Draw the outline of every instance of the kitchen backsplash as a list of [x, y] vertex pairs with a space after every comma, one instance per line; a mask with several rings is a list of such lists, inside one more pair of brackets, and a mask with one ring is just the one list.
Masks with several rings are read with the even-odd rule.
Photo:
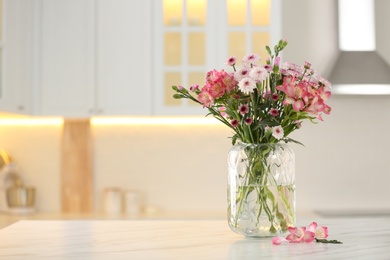
[[[116, 187], [125, 190], [136, 190], [145, 196], [145, 205], [169, 212], [192, 212], [211, 211], [224, 212], [226, 207], [226, 156], [231, 145], [230, 130], [225, 126], [216, 124], [206, 125], [92, 125], [93, 155], [94, 211], [101, 211], [103, 206], [103, 189], [110, 187]], [[390, 209], [388, 184], [390, 180], [388, 150], [390, 139], [386, 134], [390, 129], [390, 114], [383, 111], [390, 111], [390, 99], [386, 97], [347, 97], [335, 96], [331, 103], [333, 110], [330, 116], [325, 116], [324, 121], [315, 125], [307, 123], [292, 136], [303, 143], [305, 147], [293, 145], [296, 156], [296, 167], [297, 211], [326, 210], [367, 210]], [[61, 157], [60, 159], [62, 125], [0, 125], [0, 147], [8, 151], [23, 170], [22, 175], [25, 183], [37, 187], [36, 205], [38, 210], [44, 212], [57, 212], [61, 210], [60, 203], [61, 178], [60, 173]]]

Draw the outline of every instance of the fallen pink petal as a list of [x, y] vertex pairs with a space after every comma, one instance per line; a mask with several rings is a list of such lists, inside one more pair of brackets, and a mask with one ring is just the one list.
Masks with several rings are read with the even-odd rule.
[[328, 237], [328, 229], [325, 225], [317, 229], [318, 225], [316, 222], [312, 222], [308, 227], [293, 227], [291, 226], [287, 228], [289, 233], [286, 238], [280, 237], [274, 237], [271, 242], [275, 245], [279, 245], [284, 242], [293, 243], [300, 243], [304, 242], [309, 243], [314, 241], [318, 242], [327, 243], [341, 243], [340, 241], [334, 240], [329, 241], [325, 239]]
[[275, 237], [272, 239], [272, 243], [275, 245], [280, 245], [280, 244], [285, 242], [286, 243], [290, 242], [286, 239], [282, 237]]

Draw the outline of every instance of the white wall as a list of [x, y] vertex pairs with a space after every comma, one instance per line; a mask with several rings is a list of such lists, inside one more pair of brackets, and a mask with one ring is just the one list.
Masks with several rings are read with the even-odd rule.
[[[230, 132], [224, 125], [210, 126], [157, 125], [153, 126], [93, 126], [94, 150], [94, 167], [95, 207], [97, 211], [101, 209], [103, 188], [115, 186], [125, 189], [136, 189], [145, 193], [147, 204], [168, 211], [214, 211], [221, 212], [221, 217], [225, 217], [226, 201], [226, 158], [230, 143]], [[388, 187], [390, 182], [390, 136], [390, 97], [367, 97], [335, 96], [331, 98], [332, 114], [316, 125], [307, 123], [292, 136], [304, 143], [306, 147], [294, 146], [296, 154], [297, 211], [328, 210], [390, 210], [390, 191]], [[40, 211], [58, 211], [60, 206], [60, 145], [61, 129], [57, 127], [28, 127], [0, 126], [0, 147], [8, 150], [24, 170], [24, 175], [29, 184], [36, 186], [38, 190], [37, 205]], [[335, 18], [333, 12], [336, 1], [283, 0], [283, 32], [289, 43], [283, 59], [298, 63], [308, 60], [322, 75], [328, 72], [336, 54]]]
[[332, 0], [323, 0], [319, 1], [307, 0], [282, 0], [282, 34], [284, 39], [287, 39], [288, 44], [283, 54], [283, 60], [302, 65], [304, 61], [310, 62], [315, 70], [319, 71], [322, 75], [326, 76], [330, 73], [332, 66], [336, 61], [338, 53], [337, 30], [336, 5], [336, 1]]
[[12, 156], [13, 160], [19, 167], [21, 176], [26, 186], [34, 186], [36, 189], [36, 207], [41, 211], [60, 211], [61, 207], [60, 192], [61, 185], [60, 180], [60, 165], [61, 161], [60, 152], [61, 154], [60, 145], [62, 130], [61, 126], [45, 125], [0, 125], [0, 149], [4, 149]]

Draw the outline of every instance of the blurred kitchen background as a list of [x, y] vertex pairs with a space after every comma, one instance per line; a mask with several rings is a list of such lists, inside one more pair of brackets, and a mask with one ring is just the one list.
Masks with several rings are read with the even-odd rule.
[[[340, 53], [338, 38], [338, 2], [334, 0], [81, 0], [1, 0], [1, 14], [0, 51], [2, 60], [0, 94], [0, 147], [10, 155], [25, 186], [35, 186], [34, 214], [53, 213], [118, 213], [125, 217], [127, 213], [141, 217], [155, 216], [186, 217], [226, 217], [227, 153], [231, 145], [229, 129], [210, 118], [203, 118], [206, 111], [185, 102], [179, 103], [171, 97], [170, 85], [178, 84], [185, 86], [195, 83], [203, 84], [205, 71], [224, 68], [227, 56], [234, 55], [240, 59], [243, 55], [255, 52], [265, 58], [264, 45], [274, 45], [281, 37], [289, 42], [281, 60], [302, 64], [307, 60], [323, 77], [330, 77]], [[379, 95], [334, 94], [330, 101], [332, 113], [317, 124], [306, 123], [292, 135], [306, 146], [293, 145], [296, 155], [297, 214], [350, 215], [375, 214], [390, 214], [390, 137], [390, 97], [385, 94]], [[374, 0], [375, 51], [390, 65], [390, 16], [390, 0]], [[348, 12], [355, 12], [354, 3]], [[373, 72], [365, 71], [367, 77]]]

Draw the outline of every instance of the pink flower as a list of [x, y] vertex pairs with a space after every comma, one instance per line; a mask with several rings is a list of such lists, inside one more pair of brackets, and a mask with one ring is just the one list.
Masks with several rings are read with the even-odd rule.
[[286, 238], [278, 237], [274, 237], [271, 242], [275, 245], [279, 245], [284, 242], [295, 243], [299, 243], [304, 242], [309, 243], [315, 240], [316, 239], [324, 239], [328, 237], [328, 228], [324, 226], [318, 229], [317, 230], [317, 226], [318, 226], [316, 222], [312, 222], [309, 226], [308, 228], [304, 227], [289, 227], [288, 230], [289, 233]]
[[277, 101], [279, 99], [279, 95], [277, 93], [273, 93], [271, 97], [272, 102], [273, 101]]
[[201, 92], [198, 96], [198, 101], [202, 103], [203, 105], [203, 107], [210, 107], [212, 106], [214, 102], [214, 98], [208, 93], [206, 88], [204, 87]]
[[243, 79], [248, 77], [250, 72], [250, 69], [246, 68], [247, 67], [242, 67], [241, 69], [237, 70], [234, 74], [234, 79], [238, 82], [242, 80]]
[[244, 120], [246, 125], [251, 125], [253, 121], [253, 119], [249, 117], [250, 118], [247, 118]]
[[275, 237], [272, 239], [272, 243], [275, 245], [279, 245], [284, 242], [289, 242], [288, 240], [282, 237], [277, 237], [279, 236]]
[[264, 68], [268, 71], [266, 72], [271, 72], [273, 68], [270, 64], [266, 64], [265, 66], [264, 64]]
[[250, 75], [251, 78], [257, 82], [259, 82], [265, 80], [268, 76], [268, 72], [264, 67], [260, 66], [254, 66], [250, 71], [249, 75]]
[[248, 94], [253, 92], [253, 91], [256, 87], [256, 83], [253, 79], [246, 77], [248, 78], [244, 78], [239, 82], [238, 86], [240, 90], [241, 91], [245, 94]]
[[199, 85], [198, 84], [195, 84], [191, 85], [189, 89], [191, 90], [189, 91], [197, 91], [195, 90], [199, 89]]
[[183, 86], [179, 85], [178, 88], [178, 90], [182, 90], [183, 88]]
[[239, 108], [239, 113], [242, 115], [244, 115], [249, 112], [249, 108], [248, 104], [242, 104]]
[[272, 127], [272, 136], [279, 140], [283, 138], [284, 136], [284, 132], [283, 128], [279, 125], [280, 126], [276, 126]]
[[238, 126], [239, 124], [238, 120], [234, 119], [232, 119], [230, 123], [231, 123], [232, 127], [234, 127], [234, 128]]
[[296, 124], [297, 128], [301, 128], [302, 126], [302, 125], [301, 121], [297, 120], [293, 122]]
[[245, 63], [252, 64], [260, 61], [260, 56], [257, 54], [252, 54], [245, 56], [242, 61], [244, 62], [242, 63]]
[[222, 106], [218, 108], [219, 112], [220, 112], [221, 116], [226, 117], [228, 117], [227, 113], [224, 111], [226, 111], [226, 107]]
[[226, 65], [233, 66], [234, 66], [236, 62], [236, 58], [233, 56], [229, 57], [226, 61]]
[[233, 90], [235, 90], [234, 89], [238, 83], [235, 79], [233, 74], [229, 74], [224, 71], [222, 71], [221, 75], [223, 84], [225, 85], [226, 91], [224, 92], [229, 92]]
[[212, 83], [216, 81], [220, 78], [220, 72], [214, 69], [215, 70], [208, 71], [206, 75], [206, 81], [210, 83]]
[[322, 239], [324, 239], [328, 237], [328, 228], [325, 226], [320, 227], [322, 228], [317, 229], [317, 225], [318, 226], [316, 222], [313, 222], [309, 225], [308, 230], [309, 231], [315, 234], [315, 238]]
[[280, 65], [280, 57], [276, 57], [274, 61], [274, 66], [279, 67]]
[[271, 108], [269, 112], [269, 114], [275, 117], [279, 115], [279, 113], [277, 109], [275, 108]]
[[209, 83], [209, 87], [208, 85], [209, 90], [208, 91], [213, 98], [218, 98], [223, 96], [226, 90], [226, 86], [224, 85], [222, 81], [218, 81], [212, 84]]

